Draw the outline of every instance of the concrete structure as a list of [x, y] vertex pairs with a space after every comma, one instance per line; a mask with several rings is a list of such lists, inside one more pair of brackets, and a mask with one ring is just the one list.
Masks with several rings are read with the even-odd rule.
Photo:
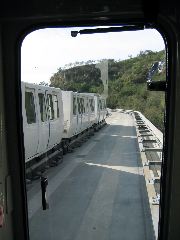
[[49, 204], [49, 209], [44, 212], [41, 208], [41, 200], [40, 185], [38, 181], [31, 186], [28, 192], [30, 232], [31, 240], [41, 239], [66, 240], [150, 240], [154, 239], [154, 235], [148, 197], [145, 180], [143, 174], [135, 123], [132, 115], [118, 112], [114, 112], [107, 120], [108, 125], [96, 134], [88, 141], [72, 153], [65, 156], [63, 163], [55, 168], [50, 169], [48, 173], [49, 184], [47, 188], [47, 196]]

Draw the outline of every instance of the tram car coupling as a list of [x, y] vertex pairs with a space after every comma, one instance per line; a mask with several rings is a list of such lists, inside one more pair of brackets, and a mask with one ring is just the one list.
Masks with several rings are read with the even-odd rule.
[[50, 167], [56, 165], [60, 162], [62, 162], [63, 154], [73, 151], [73, 148], [79, 146], [92, 135], [106, 124], [105, 120], [107, 112], [106, 105], [106, 99], [101, 95], [93, 93], [81, 93], [70, 91], [63, 91], [59, 88], [50, 87], [22, 82], [21, 86], [22, 94], [22, 107], [23, 123], [24, 141], [25, 155], [26, 177], [28, 179], [32, 179], [41, 177], [44, 171]]

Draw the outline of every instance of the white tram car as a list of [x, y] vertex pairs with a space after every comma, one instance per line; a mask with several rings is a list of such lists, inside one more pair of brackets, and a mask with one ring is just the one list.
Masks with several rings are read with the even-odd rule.
[[62, 91], [62, 95], [64, 114], [64, 127], [63, 138], [66, 139], [71, 139], [72, 137], [77, 135], [88, 129], [93, 127], [95, 128], [97, 127], [105, 120], [107, 111], [106, 108], [106, 103], [105, 98], [97, 94], [91, 93], [80, 93], [69, 91]]
[[78, 93], [70, 91], [62, 91], [62, 97], [64, 108], [64, 127], [63, 138], [68, 139], [72, 138], [73, 136], [77, 135], [82, 132], [91, 127], [95, 124], [95, 102], [94, 97], [92, 94], [86, 93]]
[[21, 82], [22, 96], [22, 103], [23, 125], [24, 136], [25, 156], [25, 161], [27, 162], [34, 158], [39, 156], [51, 149], [58, 144], [60, 144], [62, 137], [64, 121], [63, 116], [63, 107], [61, 91], [60, 89], [43, 86]]
[[26, 163], [35, 158], [36, 158], [54, 148], [61, 145], [62, 142], [70, 142], [75, 137], [87, 130], [91, 128], [98, 128], [104, 121], [106, 117], [106, 103], [105, 98], [97, 94], [89, 93], [80, 93], [69, 91], [61, 91], [61, 89], [22, 82], [22, 101], [23, 121], [25, 156]]

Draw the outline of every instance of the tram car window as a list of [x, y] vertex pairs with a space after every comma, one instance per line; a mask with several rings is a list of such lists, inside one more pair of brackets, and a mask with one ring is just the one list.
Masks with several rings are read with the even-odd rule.
[[52, 97], [52, 95], [48, 94], [47, 97], [48, 111], [48, 116], [50, 120], [53, 120], [54, 118], [54, 107]]
[[86, 100], [86, 113], [89, 113], [89, 102], [87, 97]]
[[84, 112], [84, 99], [82, 98], [80, 98], [80, 104], [81, 108], [80, 106], [81, 110], [81, 114], [85, 113]]
[[73, 100], [73, 115], [76, 115], [77, 105], [76, 97], [74, 95]]
[[78, 108], [78, 113], [81, 114], [81, 107], [80, 98], [78, 96], [77, 100]]
[[44, 94], [40, 93], [38, 94], [39, 100], [39, 104], [41, 117], [41, 121], [44, 122], [46, 121], [46, 115], [45, 102], [45, 98]]
[[82, 98], [79, 98], [79, 103], [80, 101], [79, 105], [80, 103], [80, 114], [84, 113], [83, 112], [82, 102]]
[[84, 112], [84, 107], [83, 98], [81, 96], [81, 114], [85, 113]]
[[92, 113], [92, 99], [89, 99], [89, 107]]
[[26, 111], [27, 123], [30, 124], [35, 123], [36, 121], [36, 115], [35, 111], [34, 98], [33, 92], [27, 92], [26, 90], [25, 97], [25, 107]]
[[57, 95], [52, 95], [53, 104], [54, 112], [54, 117], [55, 119], [59, 118], [59, 109]]
[[83, 111], [84, 114], [86, 112], [85, 107], [85, 99], [83, 97], [82, 101]]
[[90, 99], [89, 102], [90, 102], [90, 106], [91, 112], [94, 112], [95, 108], [94, 107], [94, 103], [95, 105], [94, 99]]

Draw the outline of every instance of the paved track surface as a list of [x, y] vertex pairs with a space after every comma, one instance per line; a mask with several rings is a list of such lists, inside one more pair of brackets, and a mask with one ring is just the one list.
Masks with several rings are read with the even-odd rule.
[[79, 148], [64, 157], [64, 162], [57, 167], [52, 169], [48, 174], [49, 183], [47, 193], [49, 205], [48, 211], [42, 211], [40, 206], [41, 202], [41, 195], [39, 189], [39, 182], [34, 183], [28, 193], [30, 236], [30, 240], [132, 240], [149, 240], [154, 239], [145, 183], [140, 160], [140, 156], [133, 117], [128, 114], [114, 112], [107, 120], [108, 125], [97, 133]]

